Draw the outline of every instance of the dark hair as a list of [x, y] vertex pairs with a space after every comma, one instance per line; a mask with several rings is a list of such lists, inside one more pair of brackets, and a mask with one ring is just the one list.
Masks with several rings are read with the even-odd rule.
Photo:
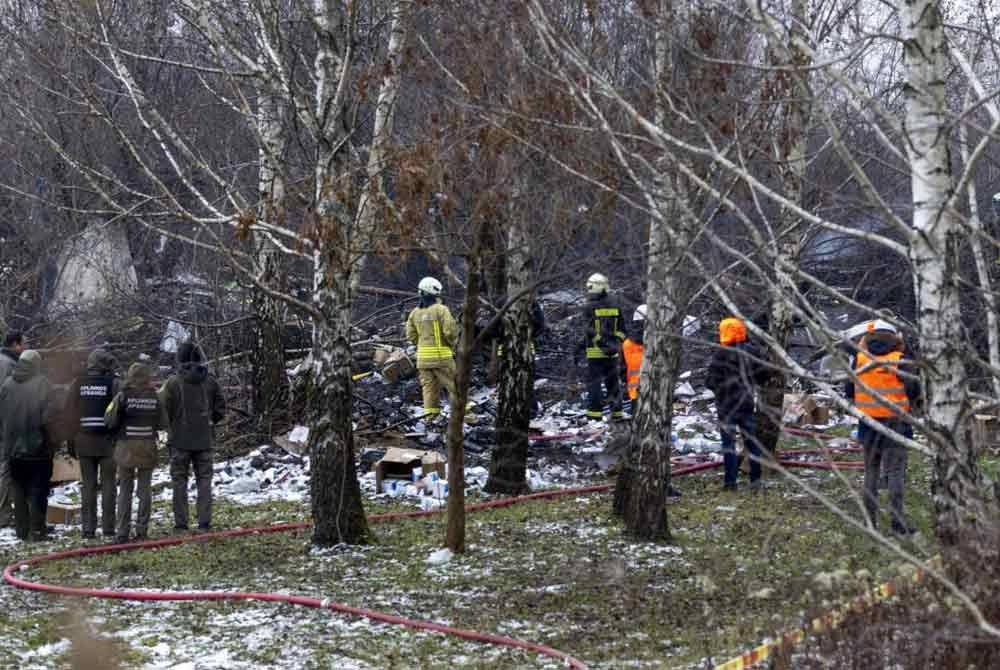
[[4, 347], [10, 348], [16, 345], [23, 345], [24, 334], [20, 331], [9, 331], [6, 335], [4, 341]]

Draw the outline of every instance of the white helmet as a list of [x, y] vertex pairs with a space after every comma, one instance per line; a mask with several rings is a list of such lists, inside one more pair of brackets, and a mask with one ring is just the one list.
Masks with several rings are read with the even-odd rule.
[[647, 304], [640, 304], [634, 312], [632, 319], [635, 322], [641, 321], [645, 321], [647, 313]]
[[588, 278], [586, 284], [586, 289], [589, 294], [599, 294], [608, 291], [610, 286], [608, 278], [600, 273], [595, 273]]
[[435, 277], [425, 277], [418, 283], [418, 292], [432, 296], [436, 296], [440, 295], [443, 289], [442, 284]]

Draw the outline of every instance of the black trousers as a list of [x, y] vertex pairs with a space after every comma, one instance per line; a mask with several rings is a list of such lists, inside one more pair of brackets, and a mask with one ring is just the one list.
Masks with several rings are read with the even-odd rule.
[[11, 468], [12, 490], [14, 503], [15, 525], [17, 537], [25, 541], [29, 536], [34, 540], [44, 539], [47, 533], [47, 505], [50, 488], [50, 480], [53, 470], [53, 462], [50, 458], [34, 460], [11, 460]]
[[588, 359], [587, 373], [588, 405], [587, 417], [594, 419], [602, 419], [605, 400], [605, 388], [607, 393], [607, 400], [611, 407], [612, 415], [622, 415], [622, 400], [619, 365], [619, 360], [617, 358]]

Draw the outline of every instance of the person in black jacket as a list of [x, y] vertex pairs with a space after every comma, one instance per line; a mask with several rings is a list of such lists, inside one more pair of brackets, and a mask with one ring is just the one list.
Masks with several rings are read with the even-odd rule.
[[114, 437], [104, 422], [105, 411], [120, 388], [121, 384], [115, 373], [118, 361], [110, 352], [100, 347], [89, 353], [86, 374], [74, 381], [69, 390], [67, 400], [67, 412], [77, 425], [77, 431], [73, 441], [73, 451], [80, 461], [81, 479], [81, 529], [83, 538], [95, 538], [97, 525], [97, 491], [101, 490], [101, 523], [103, 536], [110, 539], [115, 536], [116, 512], [116, 475], [113, 457]]
[[619, 372], [621, 343], [625, 338], [623, 313], [620, 307], [609, 295], [609, 281], [604, 275], [595, 274], [588, 278], [586, 286], [588, 297], [582, 313], [584, 337], [580, 347], [585, 353], [587, 361], [587, 378], [588, 400], [586, 416], [592, 420], [602, 420], [605, 400], [611, 405], [611, 419], [625, 419]]
[[735, 448], [735, 439], [738, 434], [742, 437], [744, 449], [750, 453], [750, 482], [752, 491], [758, 489], [761, 474], [760, 449], [754, 438], [754, 387], [762, 371], [760, 364], [753, 359], [760, 358], [747, 340], [747, 329], [742, 321], [734, 317], [728, 317], [720, 322], [720, 348], [716, 350], [708, 370], [706, 385], [715, 395], [724, 462], [724, 489], [737, 490], [738, 461]]
[[197, 489], [198, 528], [205, 531], [211, 527], [212, 481], [212, 450], [214, 438], [214, 425], [223, 419], [225, 404], [218, 382], [208, 372], [201, 349], [192, 342], [185, 342], [177, 350], [178, 371], [167, 380], [158, 394], [169, 422], [168, 440], [175, 530], [187, 530], [189, 522], [188, 493], [188, 480], [193, 465]]

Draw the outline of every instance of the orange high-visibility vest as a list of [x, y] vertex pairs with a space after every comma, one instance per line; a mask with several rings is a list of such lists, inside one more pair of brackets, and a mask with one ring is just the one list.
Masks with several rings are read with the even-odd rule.
[[[899, 351], [880, 356], [871, 356], [863, 352], [857, 354], [855, 370], [860, 370], [874, 363], [868, 370], [858, 373], [860, 384], [856, 384], [854, 403], [858, 410], [873, 418], [879, 419], [896, 417], [902, 412], [908, 412], [910, 408], [903, 381], [897, 373], [898, 364], [903, 355]], [[898, 410], [886, 405], [887, 404], [895, 405]]]
[[627, 384], [627, 391], [630, 399], [634, 400], [637, 399], [640, 380], [640, 373], [644, 350], [644, 345], [636, 342], [630, 339], [625, 339], [622, 345], [623, 353], [626, 366]]

